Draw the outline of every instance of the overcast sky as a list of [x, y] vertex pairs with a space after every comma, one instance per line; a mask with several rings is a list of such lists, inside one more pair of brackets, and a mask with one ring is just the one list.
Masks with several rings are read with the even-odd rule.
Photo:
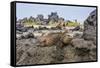
[[87, 7], [73, 6], [66, 6], [52, 5], [37, 4], [22, 3], [17, 3], [16, 6], [16, 10], [17, 20], [20, 19], [25, 18], [23, 17], [28, 17], [29, 18], [31, 16], [35, 17], [39, 14], [43, 14], [45, 19], [46, 18], [47, 18], [50, 13], [51, 15], [51, 12], [57, 12], [60, 18], [61, 17], [62, 17], [66, 20], [73, 20], [77, 19], [78, 22], [82, 22], [88, 17], [89, 13], [96, 9], [95, 7]]

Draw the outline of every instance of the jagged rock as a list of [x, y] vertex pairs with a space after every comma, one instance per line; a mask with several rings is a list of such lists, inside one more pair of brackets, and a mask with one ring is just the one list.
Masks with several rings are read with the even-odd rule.
[[80, 30], [80, 26], [76, 26], [73, 30], [72, 28], [72, 31], [76, 31]]
[[22, 39], [33, 38], [34, 38], [34, 34], [29, 32], [26, 32], [22, 34]]
[[[33, 64], [42, 64], [55, 63], [56, 62], [57, 63], [61, 62], [62, 58], [60, 55], [63, 53], [59, 52], [60, 51], [56, 49], [56, 46], [46, 47], [41, 47], [33, 46], [31, 47], [25, 52], [20, 56], [20, 60], [16, 63], [19, 65], [22, 64], [20, 65]], [[59, 60], [60, 60], [60, 61], [59, 62]]]
[[87, 41], [83, 39], [75, 38], [77, 39], [73, 39], [71, 42], [72, 45], [76, 48], [82, 48], [91, 49], [89, 50], [94, 49], [97, 47], [92, 43], [94, 42], [91, 41]]
[[35, 22], [35, 18], [31, 16], [30, 16], [29, 20], [32, 22]]
[[58, 14], [56, 13], [58, 12], [51, 12], [51, 15], [48, 15], [48, 20], [50, 21], [57, 22], [59, 18]]
[[96, 31], [97, 26], [97, 22], [96, 18], [97, 20], [96, 10], [94, 10], [94, 11], [90, 13], [89, 17], [84, 21], [84, 27], [83, 38], [87, 40], [93, 40], [96, 44], [96, 33], [97, 29]]
[[70, 45], [66, 45], [68, 46], [65, 46], [63, 50], [64, 54], [64, 58], [62, 62], [66, 63], [67, 62], [76, 62], [87, 61], [91, 61], [96, 60], [96, 52], [93, 48], [93, 50], [90, 50], [86, 48], [76, 48]]
[[64, 47], [63, 51], [64, 53], [64, 58], [63, 62], [72, 62], [76, 61], [75, 56], [75, 48], [70, 45], [66, 45], [68, 46]]
[[43, 27], [39, 26], [39, 30], [48, 30], [48, 28], [47, 27]]
[[[31, 47], [34, 43], [32, 39], [19, 39], [21, 40], [17, 39], [16, 42], [16, 47], [17, 51], [16, 49], [17, 53], [16, 55], [17, 57], [16, 58], [17, 62], [18, 62], [23, 54]], [[34, 41], [36, 41], [35, 39]]]
[[56, 30], [60, 28], [54, 27], [49, 28], [52, 30]]
[[25, 32], [27, 31], [27, 27], [26, 29], [22, 24], [18, 24], [17, 22], [16, 27], [17, 32], [18, 31]]
[[83, 34], [84, 33], [76, 33], [72, 36], [75, 38], [82, 38]]
[[40, 15], [37, 15], [37, 19], [40, 21], [43, 21], [44, 17], [42, 14], [38, 14]]
[[22, 34], [16, 34], [16, 39], [20, 39], [18, 40], [22, 39]]
[[21, 39], [23, 39], [34, 38], [34, 34], [29, 32], [25, 32], [21, 34], [16, 34], [16, 38], [20, 40]]

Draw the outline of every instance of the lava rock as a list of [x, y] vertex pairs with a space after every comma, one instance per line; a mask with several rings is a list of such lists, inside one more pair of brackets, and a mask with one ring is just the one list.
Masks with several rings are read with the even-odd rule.
[[93, 43], [92, 41], [87, 41], [83, 39], [75, 38], [77, 39], [73, 39], [71, 42], [72, 45], [76, 48], [85, 48], [91, 50], [96, 48], [96, 47]]
[[90, 13], [89, 17], [84, 21], [84, 25], [83, 38], [86, 40], [93, 40], [96, 44], [96, 33], [97, 29], [96, 31], [97, 25], [97, 19], [96, 10], [94, 10], [94, 11]]

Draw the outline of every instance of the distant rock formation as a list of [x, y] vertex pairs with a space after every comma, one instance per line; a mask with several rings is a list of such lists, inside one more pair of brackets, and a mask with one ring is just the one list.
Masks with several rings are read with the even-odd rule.
[[44, 15], [40, 14], [38, 14], [36, 18], [32, 16], [28, 17], [30, 18], [24, 17], [26, 18], [20, 19], [16, 22], [19, 23], [32, 22], [37, 24], [44, 25], [49, 24], [49, 22], [56, 23], [65, 21], [64, 20], [64, 18], [60, 17], [59, 16], [57, 13], [58, 12], [51, 12], [50, 16], [49, 14], [47, 18], [44, 18]]
[[51, 15], [48, 15], [48, 20], [50, 21], [57, 22], [59, 18], [59, 15], [58, 17], [57, 12], [51, 12]]

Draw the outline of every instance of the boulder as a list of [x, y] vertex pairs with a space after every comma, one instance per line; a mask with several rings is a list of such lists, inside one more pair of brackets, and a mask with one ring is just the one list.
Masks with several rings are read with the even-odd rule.
[[71, 42], [72, 46], [74, 46], [76, 48], [83, 48], [91, 50], [96, 48], [96, 47], [93, 43], [92, 41], [87, 41], [83, 39], [75, 38], [77, 39], [73, 39]]
[[82, 38], [83, 34], [84, 33], [74, 33], [73, 37], [76, 38]]
[[33, 38], [34, 38], [34, 34], [30, 32], [24, 32], [22, 35], [22, 39]]
[[96, 10], [94, 10], [94, 11], [90, 13], [89, 17], [84, 21], [84, 25], [83, 38], [86, 40], [93, 40], [96, 44], [96, 38], [97, 24], [97, 19]]
[[22, 39], [22, 34], [16, 34], [16, 39], [20, 39], [18, 40]]
[[73, 30], [72, 28], [72, 31], [79, 31], [80, 30], [80, 26], [76, 26]]

